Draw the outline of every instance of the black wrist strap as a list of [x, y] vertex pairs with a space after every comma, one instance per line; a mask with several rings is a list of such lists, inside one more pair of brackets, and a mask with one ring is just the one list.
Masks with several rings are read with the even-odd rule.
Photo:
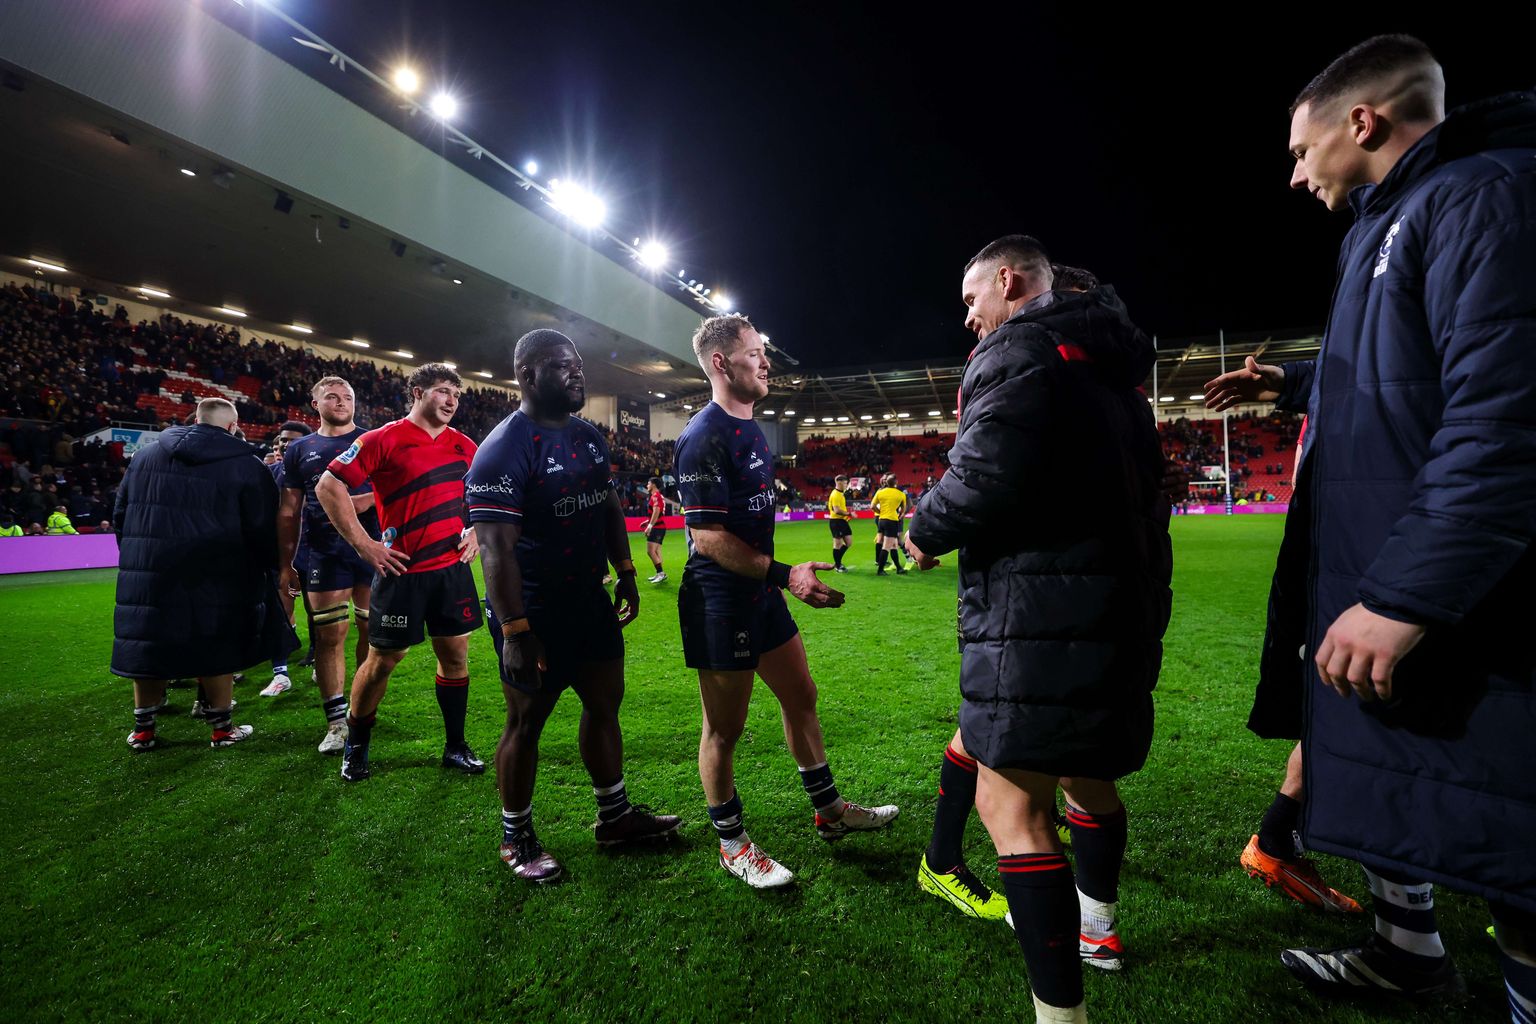
[[770, 564], [765, 578], [767, 582], [774, 586], [782, 589], [788, 587], [789, 583], [791, 567], [784, 563], [775, 561]]

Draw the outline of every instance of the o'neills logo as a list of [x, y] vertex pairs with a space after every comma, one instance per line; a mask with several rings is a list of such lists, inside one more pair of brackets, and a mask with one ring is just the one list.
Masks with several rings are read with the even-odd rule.
[[554, 506], [554, 514], [558, 517], [569, 517], [578, 511], [582, 511], [604, 504], [610, 492], [608, 488], [600, 488], [575, 496], [568, 496], [557, 501]]

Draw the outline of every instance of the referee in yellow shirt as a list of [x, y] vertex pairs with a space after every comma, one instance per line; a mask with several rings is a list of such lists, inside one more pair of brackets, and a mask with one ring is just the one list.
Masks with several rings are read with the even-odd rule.
[[893, 564], [897, 574], [906, 574], [899, 548], [902, 518], [907, 508], [907, 496], [896, 487], [896, 475], [888, 472], [882, 479], [882, 487], [871, 497], [872, 506], [877, 512], [878, 545], [877, 552], [877, 576], [886, 575], [885, 566], [888, 558]]
[[843, 564], [844, 553], [851, 544], [852, 531], [851, 526], [852, 516], [848, 509], [845, 493], [849, 482], [847, 475], [840, 475], [835, 478], [835, 486], [827, 500], [827, 515], [831, 532], [834, 570], [839, 573], [847, 573], [847, 569]]

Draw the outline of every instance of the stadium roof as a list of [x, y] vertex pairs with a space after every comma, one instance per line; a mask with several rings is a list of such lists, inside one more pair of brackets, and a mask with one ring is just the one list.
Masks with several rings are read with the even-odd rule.
[[[770, 379], [770, 395], [756, 406], [760, 416], [793, 417], [807, 430], [813, 421], [819, 429], [865, 425], [871, 427], [923, 422], [953, 431], [956, 399], [965, 364], [936, 361], [783, 374]], [[1143, 384], [1145, 392], [1158, 400], [1159, 408], [1180, 411], [1198, 409], [1203, 383], [1221, 373], [1223, 339], [1219, 336], [1179, 342], [1161, 342], [1154, 372]], [[1281, 336], [1227, 336], [1224, 341], [1227, 369], [1238, 368], [1249, 354], [1262, 361], [1275, 362], [1313, 358], [1319, 347], [1317, 334], [1293, 330]], [[700, 388], [656, 404], [661, 408], [688, 412], [710, 401], [709, 391]]]
[[0, 10], [0, 137], [5, 139], [0, 188], [13, 200], [0, 224], [0, 255], [6, 268], [29, 273], [31, 256], [68, 267], [53, 279], [110, 292], [109, 284], [152, 285], [173, 296], [157, 303], [204, 317], [226, 304], [251, 314], [239, 322], [257, 332], [302, 337], [287, 325], [307, 325], [318, 340], [364, 339], [383, 358], [402, 348], [418, 362], [443, 358], [502, 380], [511, 376], [508, 342], [536, 326], [560, 329], [581, 346], [594, 392], [637, 395], [702, 386], [687, 340], [700, 314], [559, 227], [488, 187], [186, 3], [149, 3], [103, 30], [101, 4], [73, 0], [55, 5], [12, 5]]

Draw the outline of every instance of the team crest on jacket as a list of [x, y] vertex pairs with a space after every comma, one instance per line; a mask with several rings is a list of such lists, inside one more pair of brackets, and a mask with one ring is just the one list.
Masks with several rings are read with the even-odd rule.
[[1373, 279], [1382, 275], [1387, 269], [1391, 254], [1393, 243], [1401, 228], [1402, 221], [1398, 220], [1390, 226], [1378, 250], [1377, 259], [1373, 273]]

